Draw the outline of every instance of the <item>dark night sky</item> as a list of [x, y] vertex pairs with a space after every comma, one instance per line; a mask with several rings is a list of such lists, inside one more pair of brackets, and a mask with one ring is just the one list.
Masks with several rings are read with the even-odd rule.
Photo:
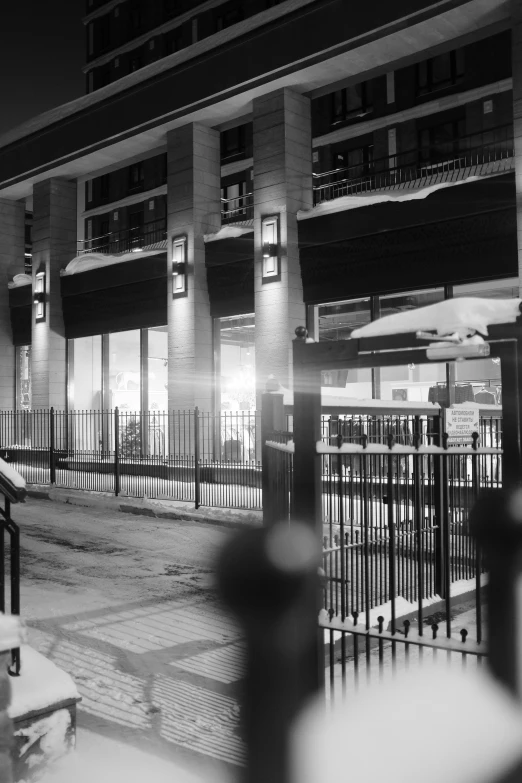
[[85, 76], [81, 70], [85, 62], [85, 36], [82, 21], [86, 6], [85, 0], [0, 0], [1, 7], [0, 16], [0, 133], [5, 131], [38, 114], [60, 104], [81, 96], [85, 93]]

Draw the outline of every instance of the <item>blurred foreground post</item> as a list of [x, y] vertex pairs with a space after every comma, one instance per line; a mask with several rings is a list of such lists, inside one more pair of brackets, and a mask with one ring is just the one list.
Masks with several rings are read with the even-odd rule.
[[486, 490], [481, 493], [470, 515], [470, 521], [479, 544], [486, 555], [489, 574], [488, 597], [488, 659], [492, 674], [518, 699], [522, 702], [522, 487], [509, 490]]
[[289, 783], [289, 738], [292, 722], [301, 709], [318, 690], [317, 661], [317, 613], [319, 589], [318, 569], [320, 560], [316, 537], [308, 526], [295, 523], [291, 526], [278, 523], [269, 529], [250, 530], [239, 533], [224, 548], [218, 564], [218, 576], [221, 593], [228, 606], [240, 621], [247, 643], [247, 674], [241, 712], [243, 737], [247, 745], [247, 766], [243, 773], [243, 783]]

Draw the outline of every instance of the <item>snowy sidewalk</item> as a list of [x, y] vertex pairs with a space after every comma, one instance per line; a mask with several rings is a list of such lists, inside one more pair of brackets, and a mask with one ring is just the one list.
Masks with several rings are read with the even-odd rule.
[[[22, 614], [29, 627], [29, 643], [73, 676], [82, 697], [78, 710], [78, 759], [98, 746], [110, 755], [120, 756], [125, 777], [133, 754], [151, 754], [167, 765], [207, 779], [230, 778], [245, 756], [239, 733], [238, 695], [244, 673], [243, 648], [238, 629], [219, 607], [213, 586], [214, 557], [230, 533], [225, 528], [186, 521], [173, 522], [101, 510], [72, 508], [52, 502], [32, 499], [17, 508], [16, 519], [21, 528], [22, 568]], [[117, 750], [122, 747], [133, 749], [129, 756]], [[69, 779], [81, 779], [69, 769]], [[123, 779], [123, 774], [113, 774], [111, 779]], [[173, 774], [170, 779], [185, 780]]]

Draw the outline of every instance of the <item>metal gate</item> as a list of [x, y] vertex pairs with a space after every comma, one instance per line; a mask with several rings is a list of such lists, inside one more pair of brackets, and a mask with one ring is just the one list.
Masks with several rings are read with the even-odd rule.
[[430, 360], [414, 334], [321, 344], [307, 342], [301, 329], [294, 344], [294, 387], [293, 432], [265, 432], [265, 522], [286, 520], [306, 521], [323, 543], [323, 604], [318, 623], [323, 633], [327, 687], [330, 697], [422, 660], [478, 664], [487, 653], [483, 630], [483, 590], [488, 578], [482, 556], [469, 532], [468, 519], [480, 491], [519, 484], [521, 475], [517, 371], [519, 326], [515, 324], [490, 328], [490, 357], [500, 358], [503, 386], [503, 417], [484, 414], [471, 443], [457, 446], [448, 443], [443, 409], [431, 415], [379, 414], [324, 416], [321, 410], [321, 371], [426, 363]]

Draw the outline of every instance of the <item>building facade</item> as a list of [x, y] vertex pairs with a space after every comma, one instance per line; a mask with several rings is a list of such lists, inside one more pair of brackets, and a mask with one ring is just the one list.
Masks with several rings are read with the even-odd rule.
[[[499, 0], [369, 2], [356, 9], [341, 0], [249, 0], [245, 2], [152, 2], [87, 0], [87, 96], [33, 119], [0, 138], [0, 263], [4, 274], [0, 304], [0, 338], [3, 367], [0, 395], [1, 408], [172, 410], [253, 411], [270, 375], [285, 389], [291, 389], [291, 343], [296, 326], [306, 323], [310, 334], [318, 340], [346, 339], [353, 329], [377, 317], [454, 296], [518, 297], [522, 228], [522, 14], [518, 3]], [[403, 401], [501, 400], [500, 370], [491, 360], [460, 364], [450, 380], [443, 366], [323, 374], [323, 386], [349, 397]]]

